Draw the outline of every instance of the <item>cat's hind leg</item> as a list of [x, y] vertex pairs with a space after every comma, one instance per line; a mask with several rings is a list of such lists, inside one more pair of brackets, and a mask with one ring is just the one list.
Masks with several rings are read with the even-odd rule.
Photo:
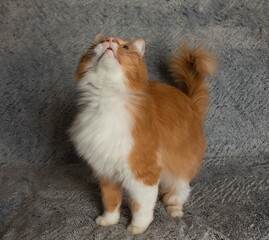
[[190, 189], [189, 182], [186, 181], [182, 179], [178, 178], [177, 179], [169, 177], [166, 177], [161, 179], [160, 188], [161, 198], [162, 196], [162, 202], [164, 203], [167, 213], [172, 217], [182, 217], [183, 215], [183, 206], [185, 202], [186, 202], [188, 198], [190, 193]]
[[131, 199], [131, 203], [132, 219], [131, 223], [128, 227], [127, 230], [134, 234], [138, 234], [142, 233], [146, 230], [153, 219], [153, 213], [158, 193], [158, 184], [150, 186], [144, 185], [143, 183], [137, 182], [136, 183], [129, 187], [128, 191]]

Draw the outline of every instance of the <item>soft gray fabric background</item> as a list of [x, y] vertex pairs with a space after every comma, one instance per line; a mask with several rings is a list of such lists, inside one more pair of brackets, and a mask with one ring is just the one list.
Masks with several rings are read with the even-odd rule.
[[269, 143], [269, 1], [234, 1], [210, 0], [172, 1], [152, 0], [145, 1], [119, 0], [110, 1], [72, 0], [44, 1], [37, 0], [1, 0], [0, 5], [0, 70], [1, 84], [0, 121], [0, 238], [7, 239], [132, 239], [125, 229], [131, 218], [125, 201], [120, 224], [114, 227], [106, 228], [97, 227], [93, 220], [101, 211], [100, 199], [97, 185], [93, 181], [90, 171], [76, 156], [71, 145], [67, 140], [66, 130], [72, 120], [75, 108], [74, 73], [79, 57], [89, 46], [95, 34], [102, 32], [109, 35], [130, 39], [144, 37], [147, 42], [145, 60], [148, 66], [150, 78], [169, 82], [166, 72], [165, 61], [175, 48], [181, 39], [186, 38], [193, 43], [203, 40], [218, 57], [220, 66], [216, 77], [210, 81], [211, 103], [207, 117], [206, 128], [208, 147], [204, 163], [200, 173], [193, 183], [193, 191], [185, 209], [185, 216], [180, 220], [170, 219], [158, 201], [155, 220], [146, 233], [136, 239], [269, 239], [269, 191], [268, 187]]

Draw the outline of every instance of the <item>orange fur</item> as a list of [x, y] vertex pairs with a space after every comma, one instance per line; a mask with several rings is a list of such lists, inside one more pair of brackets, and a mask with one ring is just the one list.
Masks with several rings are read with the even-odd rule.
[[93, 45], [93, 46], [89, 48], [87, 52], [81, 57], [78, 67], [76, 71], [76, 79], [79, 80], [81, 79], [88, 70], [88, 66], [87, 68], [89, 62], [93, 55], [93, 50], [96, 45]]
[[[139, 91], [143, 90], [147, 87], [148, 83], [147, 74], [147, 69], [142, 59], [139, 55], [134, 49], [134, 48], [133, 44], [126, 41], [118, 40], [120, 47], [118, 51], [119, 59], [119, 61], [123, 67], [124, 73], [127, 79], [126, 85], [129, 90], [139, 90]], [[125, 45], [129, 46], [129, 50], [125, 50], [121, 47]]]
[[170, 70], [175, 80], [175, 81], [183, 83], [187, 89], [187, 94], [192, 101], [196, 106], [199, 113], [203, 115], [205, 113], [208, 103], [208, 89], [204, 80], [207, 76], [211, 77], [214, 75], [216, 68], [216, 60], [215, 56], [204, 48], [202, 44], [193, 49], [189, 49], [187, 44], [185, 41], [180, 47], [178, 52], [170, 60]]
[[143, 93], [145, 94], [138, 95], [136, 99], [132, 101], [132, 106], [136, 106], [131, 110], [135, 120], [135, 124], [132, 132], [134, 140], [134, 145], [129, 157], [129, 161], [130, 167], [133, 173], [136, 178], [142, 181], [147, 185], [155, 185], [158, 181], [160, 174], [161, 169], [157, 162], [157, 155], [158, 143], [155, 138], [154, 133], [157, 134], [157, 130], [155, 125], [151, 123], [153, 123], [155, 115], [154, 105], [152, 99], [148, 93]]
[[102, 196], [102, 200], [103, 206], [105, 211], [111, 212], [115, 210], [120, 203], [121, 202], [122, 194], [122, 190], [120, 185], [115, 183], [110, 182], [104, 179], [100, 179], [100, 185]]
[[[190, 181], [194, 176], [200, 164], [205, 148], [202, 125], [201, 121], [190, 99], [177, 89], [157, 81], [151, 82], [149, 91], [154, 100], [157, 110], [157, 117], [155, 118], [156, 130], [157, 128], [159, 137], [158, 142], [160, 157], [160, 161], [163, 171], [184, 179]], [[155, 135], [153, 138], [156, 139]]]
[[140, 206], [140, 204], [134, 200], [131, 200], [131, 211], [133, 212], [137, 212], [139, 210]]
[[[201, 46], [199, 46], [193, 50], [189, 50], [186, 44], [181, 46], [181, 51], [170, 60], [170, 69], [175, 81], [181, 81], [187, 85], [188, 95], [186, 95], [178, 89], [158, 81], [149, 81], [145, 80], [146, 74], [146, 67], [142, 59], [137, 53], [130, 51], [127, 56], [123, 56], [121, 50], [121, 63], [128, 80], [127, 87], [131, 90], [137, 90], [137, 96], [132, 103], [132, 110], [135, 120], [133, 135], [135, 142], [134, 146], [129, 158], [130, 166], [135, 176], [146, 184], [150, 185], [155, 184], [160, 176], [161, 171], [166, 172], [189, 181], [194, 177], [200, 165], [205, 149], [205, 142], [203, 134], [203, 122], [201, 118], [205, 113], [208, 101], [208, 92], [206, 84], [204, 80], [206, 76], [210, 76], [214, 73], [215, 67], [215, 58]], [[157, 159], [157, 151], [159, 155], [159, 159]]]

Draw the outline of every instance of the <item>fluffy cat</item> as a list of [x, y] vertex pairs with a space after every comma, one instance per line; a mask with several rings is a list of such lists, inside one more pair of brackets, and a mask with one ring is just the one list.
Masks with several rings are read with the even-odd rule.
[[70, 129], [70, 136], [78, 153], [92, 168], [100, 183], [104, 213], [96, 219], [96, 223], [104, 226], [116, 224], [119, 220], [122, 192], [123, 188], [128, 192], [132, 214], [132, 220], [127, 229], [134, 234], [143, 233], [153, 220], [153, 212], [159, 190], [164, 204], [169, 215], [173, 217], [183, 217], [182, 208], [190, 193], [190, 188], [189, 184], [195, 175], [199, 167], [205, 151], [205, 143], [203, 131], [203, 122], [208, 102], [208, 91], [205, 78], [213, 75], [215, 68], [215, 57], [201, 46], [190, 50], [185, 44], [181, 46], [180, 51], [172, 57], [169, 63], [170, 70], [175, 81], [180, 82], [186, 86], [187, 94], [174, 87], [157, 81], [148, 81], [146, 65], [143, 60], [145, 49], [145, 42], [142, 38], [131, 42], [112, 37], [107, 38], [99, 33], [95, 38], [93, 44], [82, 57], [76, 72], [78, 81], [77, 88], [80, 93], [78, 101], [79, 111]]

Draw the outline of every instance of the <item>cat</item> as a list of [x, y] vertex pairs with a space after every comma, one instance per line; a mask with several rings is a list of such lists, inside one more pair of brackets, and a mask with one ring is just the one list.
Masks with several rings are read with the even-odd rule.
[[179, 50], [169, 61], [169, 69], [174, 80], [184, 85], [187, 90], [186, 94], [176, 87], [157, 81], [149, 81], [147, 75], [147, 68], [143, 60], [143, 56], [145, 52], [145, 42], [142, 38], [131, 42], [98, 34], [89, 50], [82, 56], [76, 72], [77, 86], [79, 93], [78, 105], [79, 111], [69, 131], [71, 139], [77, 152], [91, 167], [99, 182], [100, 186], [104, 213], [95, 220], [98, 225], [106, 226], [118, 223], [120, 216], [120, 207], [123, 188], [128, 192], [132, 214], [132, 220], [127, 230], [134, 234], [139, 234], [144, 232], [152, 221], [154, 208], [159, 192], [168, 214], [173, 217], [183, 217], [182, 208], [190, 193], [190, 182], [196, 174], [199, 167], [205, 151], [205, 142], [203, 130], [203, 123], [208, 103], [208, 89], [204, 78], [213, 76], [216, 64], [215, 57], [202, 46], [191, 49], [184, 43]]

